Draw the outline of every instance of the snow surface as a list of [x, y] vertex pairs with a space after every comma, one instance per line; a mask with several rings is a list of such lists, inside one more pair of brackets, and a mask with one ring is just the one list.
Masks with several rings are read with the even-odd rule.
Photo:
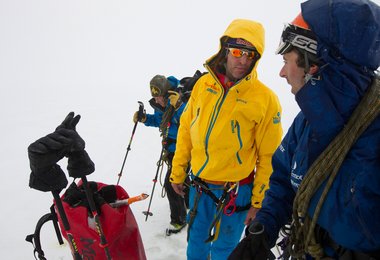
[[[25, 241], [26, 235], [32, 233], [39, 218], [48, 211], [52, 201], [52, 194], [30, 189], [28, 184], [30, 169], [26, 150], [30, 143], [54, 130], [71, 110], [82, 115], [77, 129], [86, 142], [86, 148], [96, 165], [96, 171], [87, 179], [115, 185], [130, 138], [133, 126], [132, 115], [138, 107], [137, 101], [143, 101], [148, 113], [153, 111], [147, 104], [150, 97], [148, 83], [155, 74], [173, 75], [179, 78], [192, 75], [197, 68], [203, 71], [203, 62], [218, 50], [220, 37], [230, 22], [236, 18], [245, 18], [260, 21], [266, 29], [266, 50], [259, 64], [259, 78], [277, 93], [283, 107], [283, 124], [284, 133], [299, 110], [285, 80], [278, 76], [282, 63], [282, 57], [274, 55], [284, 23], [290, 21], [299, 13], [301, 1], [252, 1], [238, 0], [234, 1], [168, 0], [147, 1], [115, 0], [111, 1], [89, 0], [0, 0], [0, 111], [1, 115], [0, 154], [0, 169], [2, 180], [0, 195], [2, 207], [0, 217], [0, 251], [3, 259], [32, 259], [33, 246]], [[166, 198], [161, 198], [161, 187], [158, 182], [154, 195], [151, 211], [155, 214], [146, 221], [142, 211], [147, 209], [149, 200], [130, 205], [139, 225], [148, 260], [186, 259], [186, 231], [166, 238], [164, 232], [169, 220], [169, 206]], [[160, 150], [159, 130], [138, 125], [120, 183], [132, 197], [143, 192], [150, 195]], [[68, 245], [59, 246], [50, 222], [42, 230], [42, 244], [48, 259], [72, 259]], [[66, 160], [61, 160], [62, 169], [66, 169]]]

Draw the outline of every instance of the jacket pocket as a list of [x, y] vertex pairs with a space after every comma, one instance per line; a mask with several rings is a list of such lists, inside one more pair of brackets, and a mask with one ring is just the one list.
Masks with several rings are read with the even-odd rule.
[[199, 117], [200, 112], [200, 108], [198, 106], [195, 118], [193, 119], [190, 125], [190, 128], [193, 126]]
[[243, 144], [241, 136], [241, 131], [239, 122], [234, 120], [231, 120], [231, 128], [232, 134], [236, 135], [239, 147], [239, 148], [236, 152], [236, 157], [239, 164], [242, 164], [242, 161], [239, 153], [242, 148]]

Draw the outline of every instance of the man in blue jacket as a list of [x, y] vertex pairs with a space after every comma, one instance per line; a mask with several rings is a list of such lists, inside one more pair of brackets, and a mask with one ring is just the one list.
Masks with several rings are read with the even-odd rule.
[[246, 230], [246, 236], [235, 249], [228, 259], [266, 259], [272, 257], [270, 250], [276, 243], [280, 229], [290, 222], [290, 231], [281, 244], [286, 248], [285, 252], [298, 259], [308, 256], [318, 259], [325, 257], [332, 259], [380, 259], [380, 128], [379, 107], [380, 79], [375, 73], [380, 64], [380, 7], [369, 0], [309, 0], [301, 5], [302, 12], [293, 22], [285, 27], [277, 53], [283, 55], [284, 65], [279, 75], [287, 80], [301, 110], [294, 121], [272, 159], [273, 173], [261, 209], [254, 220]]
[[164, 148], [163, 155], [161, 159], [167, 163], [168, 169], [165, 178], [164, 187], [165, 187], [170, 208], [170, 227], [166, 230], [166, 234], [169, 235], [173, 233], [177, 233], [186, 226], [186, 206], [184, 198], [177, 194], [173, 189], [169, 180], [172, 167], [172, 161], [176, 147], [177, 132], [178, 132], [180, 117], [186, 104], [182, 102], [179, 93], [175, 90], [179, 84], [179, 80], [172, 76], [167, 78], [162, 75], [155, 75], [150, 82], [150, 87], [152, 98], [149, 102], [154, 109], [154, 114], [145, 114], [139, 119], [137, 111], [134, 115], [133, 120], [136, 123], [138, 120], [148, 126], [160, 128], [161, 134], [163, 137], [163, 144]]

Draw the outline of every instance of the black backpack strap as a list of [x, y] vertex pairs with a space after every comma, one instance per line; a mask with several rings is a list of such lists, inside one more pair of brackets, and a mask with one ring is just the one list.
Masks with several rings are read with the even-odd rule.
[[64, 243], [59, 229], [57, 216], [54, 209], [54, 205], [52, 205], [50, 209], [50, 213], [48, 213], [42, 216], [39, 220], [36, 225], [35, 231], [34, 233], [27, 236], [26, 236], [25, 240], [33, 244], [34, 248], [34, 256], [36, 260], [36, 254], [37, 252], [38, 259], [42, 260], [46, 260], [46, 259], [44, 255], [44, 251], [42, 250], [40, 238], [40, 232], [43, 225], [45, 223], [51, 220], [53, 222], [54, 228], [56, 232], [57, 238], [61, 246]]

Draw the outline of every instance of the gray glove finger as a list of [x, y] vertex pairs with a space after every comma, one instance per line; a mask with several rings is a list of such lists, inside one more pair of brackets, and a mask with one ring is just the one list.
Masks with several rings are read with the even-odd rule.
[[76, 115], [74, 118], [74, 112], [70, 112], [66, 117], [62, 123], [55, 129], [57, 130], [63, 128], [75, 130], [76, 128], [76, 126], [79, 121], [81, 117], [80, 115]]
[[65, 118], [62, 122], [56, 129], [57, 130], [61, 128], [68, 128], [70, 123], [72, 120], [74, 116], [74, 112], [70, 112]]
[[71, 129], [76, 130], [76, 126], [78, 123], [81, 117], [80, 115], [76, 115], [72, 120], [70, 123]]

